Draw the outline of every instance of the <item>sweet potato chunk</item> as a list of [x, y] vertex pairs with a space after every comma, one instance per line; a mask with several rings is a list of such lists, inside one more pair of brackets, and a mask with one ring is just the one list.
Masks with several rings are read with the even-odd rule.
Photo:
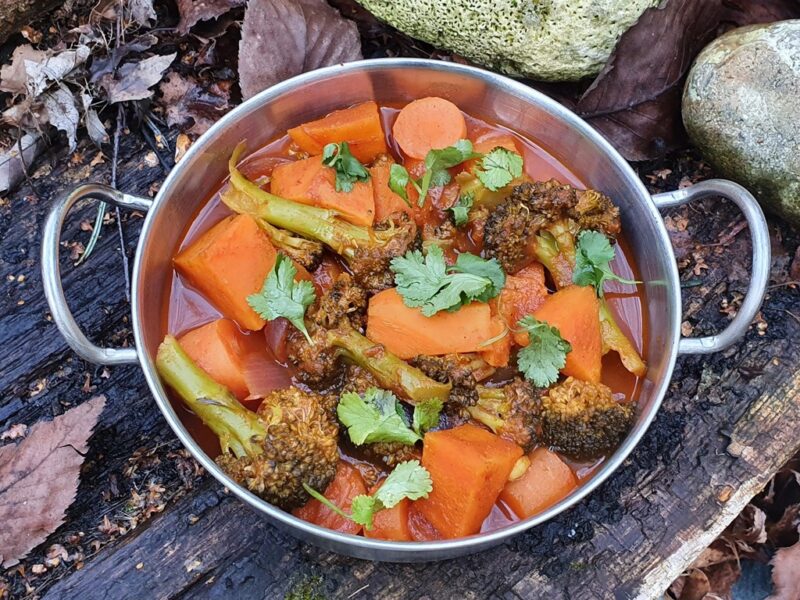
[[530, 466], [526, 472], [519, 478], [506, 484], [500, 495], [500, 499], [508, 505], [519, 518], [527, 518], [539, 513], [564, 498], [578, 486], [577, 478], [568, 465], [561, 460], [555, 453], [545, 448], [537, 448], [529, 454]]
[[472, 424], [466, 424], [452, 429], [426, 433], [424, 438], [422, 464], [431, 474], [433, 489], [427, 498], [415, 501], [415, 508], [439, 533], [443, 538], [457, 538], [477, 533], [501, 492], [516, 461], [522, 456], [523, 452], [519, 446]]

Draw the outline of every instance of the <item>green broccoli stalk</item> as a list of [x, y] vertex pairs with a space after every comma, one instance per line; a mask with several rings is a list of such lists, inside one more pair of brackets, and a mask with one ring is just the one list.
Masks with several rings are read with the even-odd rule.
[[374, 227], [364, 227], [344, 221], [339, 212], [291, 201], [267, 192], [241, 174], [236, 165], [244, 149], [244, 143], [240, 143], [229, 159], [230, 185], [242, 194], [223, 194], [222, 199], [231, 210], [251, 216], [261, 223], [266, 223], [322, 243], [344, 258], [358, 280], [370, 291], [376, 291], [391, 286], [391, 274], [388, 270], [388, 263], [393, 257], [403, 255], [416, 239], [416, 225], [403, 213], [395, 215]]
[[192, 361], [174, 337], [167, 335], [157, 351], [156, 367], [163, 381], [173, 389], [181, 399], [219, 438], [221, 453], [215, 460], [225, 473], [238, 484], [271, 503], [287, 510], [304, 504], [309, 499], [303, 485], [324, 489], [334, 478], [338, 461], [338, 425], [330, 409], [330, 401], [325, 397], [293, 387], [273, 391], [264, 398], [257, 412], [253, 412], [244, 407], [225, 386], [218, 384]]
[[168, 335], [158, 349], [156, 361], [156, 367], [162, 379], [179, 395], [186, 405], [190, 409], [218, 436], [223, 454], [230, 452], [237, 457], [263, 455], [263, 447], [260, 442], [266, 437], [266, 429], [256, 414], [244, 407], [226, 387], [214, 381], [189, 358], [174, 337]]
[[327, 332], [327, 339], [330, 344], [340, 350], [340, 354], [347, 360], [369, 371], [375, 378], [381, 387], [391, 390], [415, 404], [436, 399], [444, 401], [448, 398], [452, 385], [448, 383], [441, 383], [429, 377], [419, 369], [413, 367], [381, 346], [376, 344], [350, 326], [341, 326]]

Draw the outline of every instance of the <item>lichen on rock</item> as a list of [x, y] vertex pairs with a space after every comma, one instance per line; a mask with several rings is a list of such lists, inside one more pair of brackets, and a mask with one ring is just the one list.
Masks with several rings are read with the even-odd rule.
[[379, 18], [407, 34], [436, 46], [451, 50], [477, 63], [501, 72], [543, 80], [576, 80], [597, 74], [608, 59], [619, 37], [632, 25], [647, 8], [658, 5], [661, 0], [357, 0]]

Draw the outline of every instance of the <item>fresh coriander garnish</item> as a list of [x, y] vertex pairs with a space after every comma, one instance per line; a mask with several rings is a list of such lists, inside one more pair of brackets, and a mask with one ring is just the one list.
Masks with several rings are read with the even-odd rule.
[[529, 344], [518, 351], [517, 358], [518, 367], [525, 377], [539, 387], [544, 388], [549, 386], [558, 380], [560, 370], [565, 366], [566, 356], [572, 349], [570, 344], [562, 338], [558, 329], [538, 320], [529, 314], [519, 321], [518, 325], [527, 332], [529, 339]]
[[452, 146], [446, 148], [429, 151], [425, 159], [425, 172], [422, 178], [417, 182], [419, 194], [418, 205], [422, 206], [430, 186], [438, 187], [448, 184], [452, 178], [448, 170], [468, 160], [480, 158], [482, 154], [473, 152], [473, 145], [468, 139], [460, 139]]
[[298, 329], [303, 333], [310, 343], [313, 343], [306, 328], [304, 317], [307, 307], [313, 303], [316, 297], [313, 284], [307, 280], [295, 281], [297, 271], [291, 260], [281, 253], [278, 253], [273, 267], [267, 276], [260, 291], [247, 297], [247, 302], [256, 313], [262, 318], [269, 321], [281, 317], [285, 317]]
[[378, 512], [386, 508], [392, 508], [404, 499], [415, 500], [428, 497], [433, 488], [430, 473], [416, 460], [400, 462], [373, 495], [359, 495], [353, 498], [351, 505], [351, 515], [347, 513], [324, 496], [306, 484], [303, 484], [304, 489], [314, 498], [339, 515], [363, 526], [368, 530], [372, 529], [374, 516]]
[[398, 293], [402, 296], [405, 304], [410, 307], [420, 307], [423, 315], [431, 316], [442, 310], [454, 311], [475, 300], [485, 302], [499, 293], [505, 282], [505, 275], [496, 259], [486, 260], [468, 253], [459, 254], [456, 264], [451, 267], [447, 267], [442, 249], [438, 246], [432, 244], [424, 256], [419, 250], [408, 251], [404, 256], [395, 258], [391, 261], [390, 268], [395, 274], [395, 281]]
[[475, 173], [484, 186], [491, 191], [496, 191], [506, 186], [513, 180], [521, 176], [523, 171], [523, 160], [522, 156], [503, 147], [496, 147], [481, 159], [480, 168], [475, 171]]
[[406, 187], [411, 180], [409, 173], [406, 168], [394, 162], [390, 167], [389, 188], [398, 195], [410, 206]]
[[576, 261], [573, 276], [573, 283], [580, 286], [593, 285], [599, 297], [603, 297], [603, 287], [606, 281], [617, 281], [628, 284], [635, 284], [639, 282], [617, 276], [611, 269], [610, 264], [615, 255], [615, 250], [605, 235], [596, 231], [584, 231], [579, 235], [576, 250]]
[[370, 176], [369, 172], [351, 153], [347, 142], [327, 144], [323, 149], [322, 160], [322, 164], [330, 167], [334, 169], [336, 174], [335, 183], [335, 188], [337, 192], [350, 192], [356, 182], [364, 182], [368, 181]]
[[347, 427], [350, 440], [357, 445], [380, 442], [397, 442], [408, 445], [412, 445], [421, 440], [424, 432], [437, 424], [442, 407], [442, 401], [435, 399], [417, 404], [414, 409], [413, 420], [410, 425], [398, 398], [392, 392], [371, 387], [363, 395], [353, 392], [342, 393], [337, 409], [337, 415], [342, 424]]
[[470, 193], [461, 195], [453, 206], [449, 208], [453, 215], [455, 225], [458, 227], [462, 227], [467, 224], [469, 217], [469, 212], [473, 205], [474, 201], [474, 194]]

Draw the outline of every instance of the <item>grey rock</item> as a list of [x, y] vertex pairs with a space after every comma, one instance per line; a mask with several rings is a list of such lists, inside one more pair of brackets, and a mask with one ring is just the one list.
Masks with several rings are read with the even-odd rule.
[[576, 80], [599, 73], [620, 37], [640, 16], [647, 8], [659, 5], [660, 0], [357, 0], [362, 5], [379, 18], [407, 34], [441, 48], [452, 50], [477, 63], [501, 72], [544, 80]]
[[689, 74], [683, 97], [683, 121], [692, 141], [721, 175], [738, 181], [758, 197], [764, 208], [800, 226], [800, 20], [788, 20], [766, 25], [749, 26], [734, 30], [720, 37], [703, 50], [696, 60]]

